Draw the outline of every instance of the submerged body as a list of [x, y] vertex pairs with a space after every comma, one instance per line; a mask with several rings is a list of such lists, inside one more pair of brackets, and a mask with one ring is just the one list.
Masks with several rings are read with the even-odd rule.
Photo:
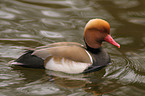
[[72, 74], [82, 73], [86, 73], [98, 70], [109, 64], [110, 60], [110, 58], [108, 54], [102, 47], [102, 43], [104, 40], [116, 46], [120, 47], [120, 45], [114, 41], [112, 37], [110, 35], [110, 28], [109, 24], [105, 21], [100, 19], [92, 19], [94, 20], [90, 20], [87, 24], [84, 31], [84, 38], [86, 45], [87, 46], [84, 46], [78, 43], [72, 42], [61, 42], [49, 44], [49, 45], [36, 48], [33, 50], [29, 50], [23, 55], [16, 60], [12, 64], [28, 67], [39, 68], [43, 68], [56, 71], [59, 71]]

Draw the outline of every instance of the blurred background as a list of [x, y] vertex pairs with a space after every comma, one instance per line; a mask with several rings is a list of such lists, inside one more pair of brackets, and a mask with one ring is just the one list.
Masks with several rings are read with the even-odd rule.
[[[0, 0], [0, 96], [92, 96], [96, 95], [101, 96], [144, 96], [145, 92], [145, 0]], [[15, 59], [24, 53], [24, 49], [47, 45], [48, 44], [56, 42], [78, 42], [84, 44], [83, 39], [83, 32], [85, 24], [92, 18], [101, 18], [106, 20], [110, 23], [111, 29], [111, 33], [114, 39], [121, 45], [120, 49], [107, 43], [104, 43], [103, 46], [107, 51], [110, 55], [113, 63], [99, 71], [88, 74], [70, 75], [58, 72], [40, 69], [36, 69], [17, 67], [10, 66], [8, 62]]]

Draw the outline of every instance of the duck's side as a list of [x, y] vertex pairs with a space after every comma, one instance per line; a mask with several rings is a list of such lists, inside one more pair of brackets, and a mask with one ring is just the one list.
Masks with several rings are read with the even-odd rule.
[[[81, 73], [90, 66], [92, 65], [93, 61], [91, 54], [84, 48], [81, 44], [73, 42], [58, 42], [60, 43], [49, 44], [51, 45], [46, 47], [48, 48], [42, 47], [43, 48], [38, 48], [35, 50], [30, 50], [28, 51], [23, 55], [16, 60], [12, 64], [18, 65], [26, 67], [39, 68], [43, 68], [56, 71], [60, 71], [62, 72], [75, 74], [77, 73]], [[51, 47], [52, 46], [54, 47]]]
[[[36, 50], [30, 50], [26, 51], [26, 53], [17, 59], [11, 64], [13, 64], [25, 67], [38, 68], [43, 68], [56, 71], [59, 71], [72, 74], [82, 73], [86, 73], [98, 70], [105, 66], [109, 63], [110, 59], [109, 56], [106, 51], [102, 48], [93, 49], [93, 50], [88, 49], [88, 50], [80, 44], [79, 43], [75, 45], [76, 44], [70, 44], [74, 42], [58, 42], [60, 43], [55, 43], [50, 45], [54, 47], [47, 46], [47, 48], [39, 48]], [[62, 44], [66, 43], [65, 44], [65, 45]]]

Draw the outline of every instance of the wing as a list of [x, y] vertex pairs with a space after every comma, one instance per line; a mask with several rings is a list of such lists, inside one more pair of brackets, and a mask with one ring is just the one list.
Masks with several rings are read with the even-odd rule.
[[59, 57], [63, 58], [62, 57], [73, 61], [87, 63], [92, 63], [92, 59], [90, 53], [83, 48], [81, 44], [73, 42], [62, 42], [58, 43], [54, 43], [44, 47], [39, 48], [31, 54], [34, 55], [35, 55], [45, 60], [48, 60], [48, 58], [53, 57]]

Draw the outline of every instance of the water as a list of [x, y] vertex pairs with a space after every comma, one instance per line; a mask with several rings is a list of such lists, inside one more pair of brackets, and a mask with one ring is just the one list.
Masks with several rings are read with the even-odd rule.
[[[92, 96], [96, 95], [103, 96], [144, 96], [145, 92], [145, 26], [145, 0], [0, 0], [0, 66], [0, 96]], [[59, 42], [63, 41], [70, 42], [78, 42], [83, 44], [83, 29], [87, 21], [93, 18], [101, 18], [107, 20], [111, 25], [111, 33], [115, 40], [121, 44], [121, 48], [119, 49], [109, 44], [105, 43], [104, 42], [104, 46], [110, 55], [112, 60], [112, 64], [106, 67], [99, 71], [92, 73], [88, 74], [70, 75], [58, 72], [51, 71], [47, 70], [26, 68], [9, 66], [8, 62], [15, 59], [21, 55], [24, 51], [24, 49], [30, 48], [34, 48], [40, 46], [46, 45], [55, 42]]]

